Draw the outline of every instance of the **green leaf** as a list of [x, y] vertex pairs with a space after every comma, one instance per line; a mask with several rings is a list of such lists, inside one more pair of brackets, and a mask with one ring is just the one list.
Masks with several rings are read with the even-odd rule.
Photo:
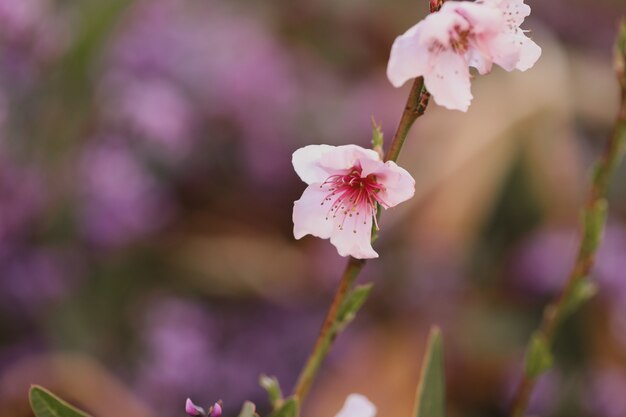
[[29, 395], [29, 399], [31, 407], [36, 417], [89, 417], [89, 415], [79, 410], [53, 394], [41, 386], [34, 385], [30, 387]]
[[420, 379], [417, 390], [417, 394], [414, 417], [445, 417], [445, 374], [442, 336], [439, 328], [433, 327], [430, 333], [426, 352], [423, 361]]
[[588, 277], [580, 277], [574, 281], [572, 288], [567, 296], [560, 320], [572, 314], [585, 302], [596, 294], [598, 290], [597, 285], [590, 281]]
[[366, 301], [373, 287], [372, 283], [356, 286], [346, 297], [339, 310], [336, 323], [337, 331], [341, 331], [355, 318], [357, 313]]
[[384, 147], [384, 137], [380, 123], [378, 125], [372, 115], [372, 148], [382, 157], [384, 153], [383, 149]]
[[297, 399], [293, 397], [288, 397], [290, 398], [286, 399], [282, 405], [269, 416], [271, 417], [299, 417], [299, 403]]
[[243, 406], [241, 412], [240, 411], [239, 417], [255, 417], [256, 415], [255, 411], [256, 407], [255, 404], [249, 401], [246, 401]]
[[584, 213], [584, 228], [583, 245], [581, 248], [582, 255], [587, 256], [593, 254], [597, 249], [601, 241], [608, 209], [608, 205], [606, 200], [602, 199], [597, 201], [594, 205], [587, 209]]
[[527, 376], [534, 379], [549, 369], [553, 363], [553, 358], [550, 347], [545, 338], [539, 333], [535, 333], [531, 339], [527, 352], [525, 362], [525, 371]]
[[261, 386], [267, 391], [269, 396], [269, 400], [273, 407], [273, 408], [277, 408], [281, 406], [283, 402], [283, 395], [279, 383], [278, 379], [275, 377], [270, 377], [266, 375], [261, 375], [259, 382]]

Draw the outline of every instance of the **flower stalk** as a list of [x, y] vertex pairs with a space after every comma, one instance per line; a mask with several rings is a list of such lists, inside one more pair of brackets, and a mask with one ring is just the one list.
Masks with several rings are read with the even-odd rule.
[[611, 178], [617, 166], [621, 162], [626, 144], [626, 78], [624, 69], [626, 60], [626, 19], [622, 21], [616, 49], [616, 70], [621, 89], [621, 102], [614, 128], [605, 148], [596, 165], [593, 175], [591, 187], [584, 208], [582, 220], [582, 237], [574, 267], [561, 294], [545, 310], [540, 328], [535, 332], [526, 354], [526, 369], [514, 398], [511, 417], [523, 417], [525, 413], [536, 382], [540, 374], [551, 366], [551, 347], [558, 327], [564, 317], [593, 293], [588, 277], [594, 264], [595, 256], [601, 240], [605, 225], [607, 208], [606, 197]]

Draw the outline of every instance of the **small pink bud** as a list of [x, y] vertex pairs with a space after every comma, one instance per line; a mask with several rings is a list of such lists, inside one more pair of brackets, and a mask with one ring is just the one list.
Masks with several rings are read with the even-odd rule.
[[209, 417], [220, 417], [222, 414], [222, 401], [220, 400], [213, 405], [209, 411]]
[[205, 415], [204, 409], [196, 405], [192, 402], [190, 398], [189, 397], [186, 401], [185, 408], [186, 413], [190, 416], [196, 417], [197, 416], [205, 416], [206, 414]]

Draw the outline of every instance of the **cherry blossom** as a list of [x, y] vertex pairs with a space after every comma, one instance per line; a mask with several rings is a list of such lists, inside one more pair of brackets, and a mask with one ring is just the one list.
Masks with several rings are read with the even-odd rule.
[[364, 396], [359, 394], [350, 394], [347, 398], [343, 407], [335, 417], [374, 417], [377, 411], [375, 406]]
[[383, 162], [377, 152], [354, 145], [335, 146], [325, 145], [310, 145], [296, 151], [293, 155], [292, 163], [296, 172], [304, 182], [308, 184], [301, 198], [294, 203], [293, 217], [295, 238], [299, 239], [308, 234], [331, 241], [341, 256], [351, 256], [362, 259], [379, 257], [371, 245], [372, 225], [378, 227], [376, 220], [377, 204], [387, 209], [413, 197], [415, 189], [415, 181], [408, 172], [391, 161]]
[[467, 111], [472, 99], [469, 67], [475, 67], [481, 75], [490, 72], [494, 63], [509, 71], [516, 69], [524, 71], [532, 67], [541, 54], [541, 48], [528, 38], [520, 27], [524, 20], [530, 13], [530, 7], [521, 0], [481, 0], [477, 2], [451, 1], [445, 2], [439, 11], [429, 15], [396, 39], [392, 47], [387, 70], [388, 78], [394, 86], [399, 87], [412, 78], [423, 76], [426, 87], [438, 104], [450, 109]]

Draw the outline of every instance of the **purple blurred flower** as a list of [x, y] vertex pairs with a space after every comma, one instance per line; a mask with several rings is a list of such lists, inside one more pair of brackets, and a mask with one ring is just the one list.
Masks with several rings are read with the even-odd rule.
[[0, 256], [9, 249], [11, 243], [22, 238], [31, 229], [33, 224], [44, 209], [46, 200], [46, 194], [43, 182], [39, 172], [24, 165], [19, 166], [0, 154]]
[[[535, 232], [525, 239], [515, 254], [511, 263], [512, 273], [516, 285], [528, 292], [543, 295], [552, 295], [558, 293], [563, 287], [574, 265], [579, 237], [576, 231], [571, 229], [544, 229]], [[626, 294], [626, 259], [623, 255], [626, 251], [626, 228], [615, 221], [610, 221], [607, 225], [603, 240], [598, 252], [596, 263], [591, 275], [593, 279], [597, 280], [601, 292], [612, 296], [617, 292]]]
[[584, 402], [589, 411], [595, 416], [600, 417], [622, 417], [626, 415], [626, 385], [626, 373], [622, 370], [614, 368], [606, 368], [608, 369], [599, 370], [592, 374], [588, 380], [588, 386], [584, 391], [585, 395]]
[[104, 94], [113, 94], [105, 103], [105, 111], [109, 113], [108, 117], [112, 123], [126, 128], [133, 135], [142, 140], [143, 146], [148, 153], [166, 162], [180, 162], [191, 152], [193, 144], [193, 128], [195, 115], [191, 104], [174, 84], [156, 78], [150, 79], [120, 79], [112, 78], [103, 88]]
[[139, 324], [141, 341], [147, 349], [135, 380], [135, 384], [146, 399], [157, 407], [175, 412], [171, 404], [180, 404], [189, 396], [200, 398], [209, 395], [219, 395], [229, 403], [237, 404], [246, 400], [263, 401], [265, 397], [257, 382], [260, 373], [269, 373], [278, 377], [284, 385], [294, 383], [298, 367], [306, 356], [319, 325], [319, 317], [288, 314], [261, 306], [247, 312], [239, 308], [232, 309], [221, 308], [219, 312], [213, 312], [195, 303], [175, 298], [158, 298], [149, 303], [143, 320]]
[[173, 214], [173, 205], [166, 192], [156, 180], [145, 169], [120, 139], [108, 137], [87, 149], [83, 157], [79, 175], [81, 197], [83, 197], [81, 219], [87, 236], [95, 243], [107, 246], [123, 245], [155, 232], [163, 226]]
[[66, 43], [63, 32], [67, 24], [62, 22], [56, 14], [51, 2], [47, 0], [0, 0], [0, 50], [1, 74], [8, 79], [4, 82], [12, 89], [19, 85], [29, 85], [33, 79], [40, 65], [58, 57]]
[[[215, 122], [211, 127], [210, 138], [222, 135], [230, 136], [233, 132], [223, 131], [224, 125], [234, 127], [234, 132], [243, 139], [243, 152], [247, 160], [245, 165], [254, 180], [274, 183], [279, 174], [289, 168], [290, 149], [283, 144], [291, 138], [291, 130], [297, 111], [295, 103], [297, 89], [291, 61], [288, 55], [259, 21], [231, 11], [224, 3], [206, 2], [190, 7], [188, 2], [177, 0], [138, 1], [112, 50], [109, 64], [117, 77], [162, 79], [178, 86], [176, 91], [187, 91], [197, 108], [198, 117], [203, 116]], [[160, 113], [151, 117], [159, 118], [170, 109], [161, 107], [147, 112], [156, 110]], [[170, 96], [168, 106], [172, 105]]]
[[68, 252], [54, 248], [41, 248], [37, 249], [25, 249], [13, 251], [0, 264], [0, 301], [0, 305], [14, 315], [19, 311], [19, 315], [27, 314], [32, 316], [44, 311], [50, 304], [63, 298], [74, 285], [79, 273], [77, 260]]
[[[559, 373], [555, 370], [551, 370], [540, 376], [531, 395], [527, 409], [527, 414], [543, 416], [553, 415], [559, 404], [559, 395], [563, 385], [563, 381]], [[515, 391], [519, 385], [520, 377], [522, 373], [521, 369], [516, 369], [516, 372], [510, 372], [505, 385], [506, 391], [504, 397], [503, 406], [507, 411], [511, 404]]]

